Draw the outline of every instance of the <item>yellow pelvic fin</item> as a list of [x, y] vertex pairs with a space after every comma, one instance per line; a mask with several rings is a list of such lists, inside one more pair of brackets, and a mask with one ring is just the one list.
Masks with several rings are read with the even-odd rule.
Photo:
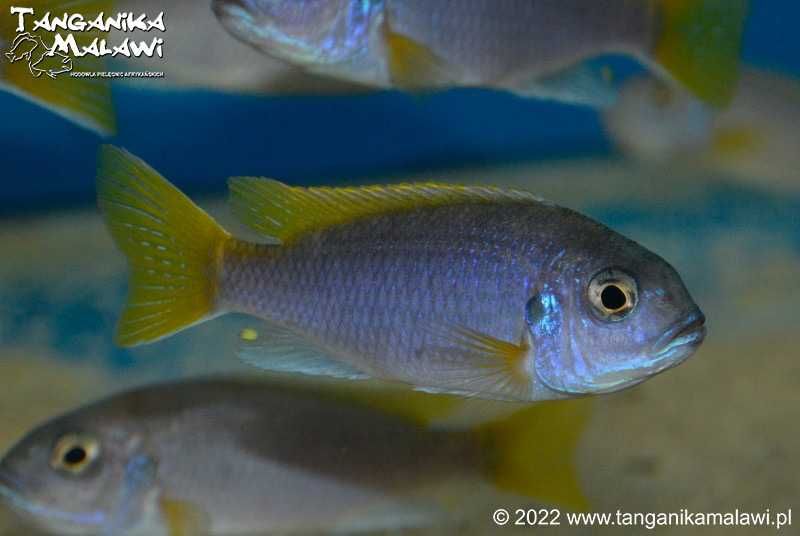
[[169, 536], [195, 536], [207, 534], [210, 528], [210, 521], [208, 515], [197, 506], [189, 502], [162, 497], [159, 502], [162, 518], [167, 527]]
[[661, 32], [655, 50], [656, 60], [675, 78], [702, 100], [712, 105], [720, 107], [727, 105], [735, 92], [738, 81], [741, 43], [748, 7], [748, 0], [658, 0], [660, 7]]
[[418, 208], [467, 203], [514, 202], [534, 202], [540, 200], [530, 193], [518, 190], [506, 190], [494, 187], [462, 186], [428, 183], [342, 188], [318, 187], [314, 188], [292, 187], [271, 179], [255, 178], [231, 178], [229, 182], [233, 212], [248, 226], [265, 236], [289, 243], [304, 234], [347, 223], [363, 218], [395, 212], [409, 211]]
[[487, 451], [489, 477], [499, 489], [524, 496], [544, 503], [557, 505], [574, 510], [588, 510], [588, 501], [580, 487], [575, 457], [580, 438], [587, 424], [590, 411], [590, 398], [538, 403], [521, 410], [506, 419], [480, 427], [477, 431]]
[[127, 257], [130, 270], [128, 303], [118, 324], [117, 341], [121, 346], [133, 346], [155, 341], [207, 319], [214, 311], [219, 265], [224, 244], [230, 237], [215, 221], [143, 161], [123, 150], [105, 145], [100, 152], [97, 182], [99, 204], [115, 242]]
[[[70, 75], [74, 72], [102, 72], [107, 70], [102, 59], [89, 55], [74, 58], [57, 50], [49, 53], [54, 44], [54, 35], [44, 31], [32, 32], [29, 26], [25, 32], [18, 32], [18, 17], [3, 13], [0, 21], [0, 85], [12, 93], [42, 106], [53, 112], [103, 136], [112, 136], [116, 130], [116, 122], [109, 81], [101, 78], [78, 78]], [[88, 19], [93, 19], [100, 13], [112, 14], [114, 2], [110, 0], [30, 0], [13, 4], [20, 7], [31, 7], [36, 10], [32, 17], [39, 18], [49, 11], [58, 17], [64, 13], [81, 14]], [[97, 37], [103, 37], [96, 31], [74, 33], [77, 47], [87, 46]], [[34, 25], [28, 19], [28, 26]]]
[[422, 90], [440, 87], [452, 82], [451, 77], [443, 61], [439, 58], [427, 47], [404, 35], [394, 32], [388, 21], [383, 24], [384, 38], [387, 54], [387, 62], [392, 83], [398, 88], [408, 90]]

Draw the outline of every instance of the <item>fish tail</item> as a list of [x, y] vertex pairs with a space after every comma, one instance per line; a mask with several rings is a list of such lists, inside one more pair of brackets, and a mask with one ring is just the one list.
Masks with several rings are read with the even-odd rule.
[[486, 468], [489, 480], [500, 490], [520, 495], [547, 504], [557, 505], [575, 510], [584, 511], [588, 509], [589, 504], [579, 485], [575, 458], [579, 440], [588, 420], [591, 404], [587, 398], [535, 404], [519, 411], [504, 419], [484, 425], [477, 429], [486, 453]]
[[657, 0], [661, 29], [655, 48], [655, 60], [678, 81], [702, 100], [714, 106], [725, 106], [731, 101], [738, 80], [741, 44], [748, 7], [748, 0]]
[[[87, 18], [94, 18], [100, 13], [112, 13], [114, 4], [113, 0], [39, 0], [35, 2], [22, 2], [20, 7], [33, 7], [36, 13], [26, 16], [27, 26], [20, 32], [18, 14], [12, 15], [7, 11], [0, 16], [0, 88], [41, 106], [81, 126], [104, 136], [112, 136], [116, 131], [116, 118], [112, 100], [111, 87], [108, 79], [73, 76], [74, 73], [89, 73], [106, 71], [105, 64], [101, 58], [88, 56], [74, 58], [53, 48], [55, 43], [53, 34], [45, 32], [32, 32], [32, 20], [41, 18], [46, 12], [80, 14]], [[78, 47], [88, 45], [98, 34], [94, 32], [86, 32], [75, 37]], [[55, 54], [48, 54], [52, 48]]]
[[126, 254], [130, 270], [128, 302], [119, 322], [116, 337], [120, 345], [129, 347], [156, 341], [210, 318], [214, 313], [223, 248], [231, 236], [207, 214], [142, 160], [119, 148], [105, 145], [100, 151], [97, 183], [99, 204], [116, 244]]

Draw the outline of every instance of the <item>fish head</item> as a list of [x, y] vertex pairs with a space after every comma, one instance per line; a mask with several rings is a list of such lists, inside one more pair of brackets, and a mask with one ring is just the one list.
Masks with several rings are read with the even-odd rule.
[[526, 314], [534, 356], [533, 364], [536, 374], [548, 388], [573, 395], [607, 393], [633, 386], [660, 372], [675, 366], [692, 355], [705, 338], [705, 317], [693, 300], [677, 272], [666, 261], [637, 244], [607, 229], [597, 233], [587, 232], [576, 249], [559, 257], [559, 267], [554, 270], [555, 274], [528, 303]]
[[680, 156], [695, 155], [700, 156], [712, 143], [714, 111], [682, 89], [653, 78], [635, 78], [624, 87], [616, 104], [605, 112], [604, 119], [606, 129], [618, 145], [627, 152], [643, 160], [658, 161], [667, 161]]
[[214, 0], [213, 9], [224, 27], [237, 38], [269, 55], [318, 72], [332, 72], [357, 81], [365, 75], [357, 71], [374, 69], [377, 59], [371, 53], [382, 18], [382, 0]]
[[60, 534], [105, 534], [133, 523], [132, 516], [141, 506], [146, 491], [152, 485], [154, 466], [140, 452], [141, 442], [135, 434], [131, 434], [125, 423], [118, 423], [100, 416], [80, 412], [55, 419], [33, 430], [6, 453], [0, 462], [0, 498], [26, 520], [42, 529]]

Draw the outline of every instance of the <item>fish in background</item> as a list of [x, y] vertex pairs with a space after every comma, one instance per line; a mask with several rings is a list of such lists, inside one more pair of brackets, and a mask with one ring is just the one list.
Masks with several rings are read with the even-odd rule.
[[101, 150], [98, 174], [98, 200], [114, 240], [126, 255], [131, 270], [128, 302], [118, 325], [117, 342], [126, 347], [153, 342], [227, 312], [247, 313], [265, 320], [264, 326], [244, 333], [240, 357], [246, 362], [267, 370], [352, 379], [372, 378], [409, 384], [418, 389], [491, 399], [529, 402], [612, 392], [631, 386], [684, 361], [699, 347], [705, 335], [704, 317], [674, 269], [663, 259], [597, 222], [520, 190], [427, 183], [347, 188], [294, 188], [270, 179], [236, 178], [230, 181], [234, 214], [271, 243], [252, 243], [235, 239], [145, 162], [122, 150], [108, 146]]
[[48, 421], [29, 433], [0, 460], [0, 498], [40, 529], [66, 534], [233, 534], [347, 532], [439, 526], [471, 520], [489, 523], [494, 500], [518, 500], [582, 510], [588, 505], [576, 481], [574, 454], [588, 415], [586, 401], [538, 405], [500, 421], [470, 430], [432, 430], [417, 420], [444, 397], [405, 392], [415, 412], [397, 413], [375, 409], [368, 403], [316, 386], [224, 379], [203, 379], [141, 388], [106, 399]]
[[[0, 90], [4, 90], [35, 103], [92, 131], [104, 136], [114, 135], [116, 128], [116, 120], [111, 95], [110, 83], [106, 79], [73, 77], [68, 72], [102, 72], [107, 70], [102, 59], [88, 55], [78, 58], [68, 58], [53, 52], [53, 35], [43, 31], [18, 33], [18, 15], [12, 15], [7, 4], [0, 12]], [[16, 7], [32, 7], [40, 17], [49, 12], [59, 16], [65, 13], [78, 14], [93, 19], [100, 13], [111, 13], [115, 3], [111, 0], [21, 0], [10, 3]], [[102, 37], [97, 32], [89, 31], [74, 34], [78, 46], [87, 45], [97, 37]]]
[[485, 87], [511, 91], [521, 95], [596, 106], [612, 105], [617, 93], [602, 69], [595, 69], [586, 61], [604, 54], [621, 53], [636, 57], [655, 71], [679, 82], [711, 105], [726, 105], [736, 79], [740, 45], [747, 8], [747, 0], [468, 0], [457, 2], [445, 0], [214, 0], [213, 7], [222, 24], [236, 37], [266, 53], [314, 72], [378, 87], [419, 90], [464, 86]]
[[723, 110], [710, 108], [687, 93], [665, 86], [655, 79], [636, 79], [624, 89], [618, 104], [606, 112], [604, 118], [607, 131], [624, 152], [641, 160], [664, 163], [679, 161], [720, 171], [729, 176], [789, 191], [800, 191], [800, 152], [797, 147], [800, 130], [800, 81], [754, 68], [746, 68], [743, 72], [734, 97], [729, 107]]
[[150, 90], [211, 89], [217, 91], [263, 95], [288, 94], [334, 94], [364, 91], [364, 87], [308, 73], [278, 60], [266, 61], [261, 53], [230, 35], [221, 25], [209, 7], [210, 3], [193, 0], [171, 0], [167, 3], [162, 0], [116, 0], [119, 10], [156, 14], [164, 12], [168, 27], [165, 57], [142, 57], [131, 60], [119, 57], [112, 60], [112, 65], [121, 70], [141, 70], [164, 72], [164, 78], [152, 79], [125, 79], [119, 80], [128, 85], [143, 86]]

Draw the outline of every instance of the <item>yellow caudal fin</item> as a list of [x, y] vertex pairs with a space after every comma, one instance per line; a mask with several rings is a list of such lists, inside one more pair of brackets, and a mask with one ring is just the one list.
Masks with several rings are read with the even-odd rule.
[[703, 101], [715, 106], [724, 106], [728, 104], [736, 88], [739, 70], [741, 42], [748, 9], [748, 0], [658, 0], [660, 5], [659, 16], [661, 23], [661, 33], [655, 48], [655, 60], [676, 79]]
[[521, 410], [509, 417], [480, 427], [478, 431], [487, 451], [489, 477], [498, 489], [520, 495], [542, 503], [556, 505], [575, 510], [587, 510], [589, 505], [579, 485], [576, 463], [576, 452], [581, 435], [588, 421], [591, 400], [587, 399], [577, 399], [536, 404]]
[[[33, 22], [49, 12], [60, 17], [65, 13], [82, 15], [87, 19], [93, 19], [100, 13], [112, 14], [114, 4], [113, 0], [29, 0], [11, 4], [16, 7], [33, 8], [35, 13], [23, 17], [26, 24], [20, 31], [18, 15], [10, 15], [7, 9], [0, 13], [0, 87], [10, 92], [44, 107], [51, 111], [103, 136], [111, 136], [117, 131], [109, 80], [100, 78], [80, 77], [80, 73], [106, 72], [105, 63], [102, 59], [90, 55], [76, 57], [54, 48], [54, 34], [40, 30], [33, 32]], [[73, 33], [77, 47], [87, 46], [97, 37], [105, 37], [96, 31]]]
[[127, 257], [130, 271], [128, 304], [118, 324], [117, 341], [123, 346], [133, 346], [158, 340], [207, 319], [214, 311], [218, 269], [224, 244], [231, 237], [215, 221], [143, 161], [118, 148], [105, 145], [100, 152], [97, 185], [99, 202], [114, 240]]

